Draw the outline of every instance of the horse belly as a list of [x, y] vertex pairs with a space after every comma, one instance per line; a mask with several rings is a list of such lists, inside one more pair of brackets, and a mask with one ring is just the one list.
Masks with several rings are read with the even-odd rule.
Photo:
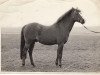
[[53, 45], [57, 43], [57, 41], [55, 37], [53, 36], [48, 35], [44, 36], [40, 36], [39, 38], [39, 42], [45, 45]]

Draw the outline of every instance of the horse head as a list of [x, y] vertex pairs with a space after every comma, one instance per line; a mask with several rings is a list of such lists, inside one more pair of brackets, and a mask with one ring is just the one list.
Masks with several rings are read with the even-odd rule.
[[85, 21], [80, 14], [81, 11], [77, 8], [78, 9], [72, 8], [73, 9], [72, 16], [73, 20], [76, 22], [81, 22], [79, 23], [84, 24], [85, 22]]

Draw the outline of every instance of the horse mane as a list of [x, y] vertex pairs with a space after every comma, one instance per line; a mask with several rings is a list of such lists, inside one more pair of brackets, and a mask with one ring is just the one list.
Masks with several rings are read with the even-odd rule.
[[67, 17], [75, 10], [78, 12], [82, 12], [78, 9], [76, 9], [72, 7], [72, 8], [60, 17], [58, 19], [56, 23], [58, 23], [65, 19]]

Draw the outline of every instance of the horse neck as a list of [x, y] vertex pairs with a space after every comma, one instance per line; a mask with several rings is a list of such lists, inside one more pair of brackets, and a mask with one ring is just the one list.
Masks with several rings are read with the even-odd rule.
[[63, 20], [61, 22], [57, 23], [58, 26], [62, 28], [68, 32], [70, 32], [72, 29], [75, 22], [74, 20], [73, 22], [73, 18], [72, 20], [71, 15], [68, 16]]

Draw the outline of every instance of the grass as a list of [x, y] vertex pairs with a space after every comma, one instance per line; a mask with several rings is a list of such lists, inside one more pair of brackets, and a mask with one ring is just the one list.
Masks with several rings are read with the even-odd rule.
[[30, 63], [29, 56], [27, 57], [26, 61], [26, 65], [25, 67], [21, 67], [20, 50], [20, 35], [18, 34], [2, 34], [1, 37], [1, 59], [1, 71], [19, 72], [51, 72], [100, 72], [100, 36], [90, 35], [70, 35], [68, 42], [65, 45], [63, 51], [63, 55], [62, 64], [63, 64], [62, 68], [56, 67], [55, 64], [56, 55], [57, 45], [50, 46], [41, 44], [40, 43], [36, 43], [35, 46], [33, 53], [34, 62], [36, 66], [34, 69]]

